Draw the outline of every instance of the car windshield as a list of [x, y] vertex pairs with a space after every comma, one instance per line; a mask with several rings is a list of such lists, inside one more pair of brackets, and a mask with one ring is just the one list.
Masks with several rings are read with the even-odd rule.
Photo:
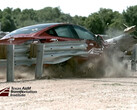
[[50, 23], [46, 24], [42, 24], [30, 26], [25, 27], [18, 29], [14, 31], [13, 31], [2, 38], [10, 38], [8, 37], [16, 35], [21, 34], [30, 34], [38, 32], [38, 31], [43, 29], [52, 25], [55, 25], [57, 23]]
[[95, 40], [95, 38], [94, 34], [90, 32], [86, 29], [80, 26], [78, 26], [74, 25], [74, 28], [78, 35], [80, 39], [94, 40]]

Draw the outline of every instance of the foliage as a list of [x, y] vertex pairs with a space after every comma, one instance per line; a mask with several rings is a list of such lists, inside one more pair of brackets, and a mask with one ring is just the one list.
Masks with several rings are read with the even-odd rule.
[[[51, 8], [53, 7], [46, 7], [40, 10], [27, 9], [21, 10], [20, 8], [14, 9], [8, 7], [3, 10], [0, 10], [0, 21], [2, 25], [2, 31], [12, 31], [16, 29], [21, 27], [30, 25], [34, 24], [43, 23], [56, 22], [60, 22], [71, 23], [83, 26], [90, 30], [91, 31], [96, 34], [108, 34], [114, 30], [120, 31], [124, 29], [124, 28], [123, 24], [127, 24], [129, 26], [133, 25], [137, 25], [137, 4], [136, 6], [132, 6], [128, 8], [124, 11], [123, 12], [122, 14], [116, 11], [114, 11], [110, 9], [101, 8], [98, 12], [92, 13], [87, 17], [80, 16], [76, 16], [78, 15], [72, 17], [70, 14], [63, 13], [60, 9], [59, 7]], [[116, 32], [112, 33], [115, 34], [116, 34]]]
[[99, 11], [99, 12], [94, 13], [88, 16], [88, 17], [85, 21], [85, 25], [87, 26], [90, 31], [92, 31], [97, 34], [102, 33], [104, 34], [107, 30], [112, 29], [122, 29], [121, 27], [123, 22], [123, 18], [121, 14], [120, 13], [116, 11], [114, 12], [110, 9], [101, 8]]
[[127, 24], [130, 25], [137, 25], [137, 5], [135, 6], [130, 6], [129, 9], [128, 7], [126, 11], [123, 11], [123, 15]]
[[[126, 11], [123, 11], [123, 15], [125, 19], [126, 23], [126, 25], [131, 26], [132, 25], [136, 25], [137, 27], [137, 5], [133, 6], [130, 6], [129, 9], [128, 7]], [[135, 33], [137, 36], [137, 31]]]

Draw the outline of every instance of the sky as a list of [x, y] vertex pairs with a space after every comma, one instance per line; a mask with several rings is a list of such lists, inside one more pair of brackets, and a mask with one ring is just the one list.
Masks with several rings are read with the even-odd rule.
[[87, 16], [91, 14], [91, 13], [98, 12], [100, 8], [108, 8], [113, 10], [114, 11], [119, 11], [120, 13], [127, 9], [129, 6], [133, 6], [137, 5], [137, 0], [0, 0], [0, 9], [2, 10], [7, 7], [13, 8], [14, 9], [18, 8], [22, 9], [22, 10], [27, 8], [28, 9], [32, 9], [37, 10], [42, 9], [49, 6], [50, 7], [60, 7], [61, 11], [65, 13], [70, 14], [72, 16], [78, 15], [81, 16]]

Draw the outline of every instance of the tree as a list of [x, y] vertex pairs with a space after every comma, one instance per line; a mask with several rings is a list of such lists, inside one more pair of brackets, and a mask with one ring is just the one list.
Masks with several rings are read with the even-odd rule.
[[87, 18], [88, 17], [84, 17], [75, 15], [73, 18], [73, 23], [78, 25], [85, 26], [85, 24], [84, 23]]
[[7, 32], [12, 31], [17, 28], [15, 26], [13, 21], [13, 19], [12, 21], [9, 17], [9, 19], [5, 17], [4, 16], [1, 20], [2, 27], [2, 31], [6, 31]]
[[[123, 11], [123, 15], [126, 23], [128, 26], [136, 25], [137, 27], [137, 5], [133, 6], [130, 6], [129, 9], [128, 7], [126, 11]], [[137, 34], [136, 30], [133, 34], [137, 35]]]
[[14, 9], [8, 7], [2, 11], [0, 9], [0, 22], [2, 22], [2, 27], [3, 31], [11, 31], [17, 28], [18, 28], [30, 25], [41, 23], [56, 22], [60, 22], [71, 23], [83, 26], [87, 28], [94, 33], [99, 34], [104, 34], [109, 31], [109, 32], [115, 30], [122, 30], [123, 28], [123, 23], [131, 25], [136, 24], [137, 24], [137, 7], [131, 7], [121, 14], [119, 12], [109, 9], [101, 8], [98, 12], [92, 13], [87, 17], [79, 16], [77, 16], [77, 15], [73, 17], [69, 14], [66, 14], [61, 11], [59, 7], [51, 8], [53, 7], [46, 7], [40, 10], [27, 9], [21, 10], [20, 8]]
[[20, 19], [19, 19], [21, 15], [21, 9], [19, 8], [15, 8], [17, 9], [14, 9], [12, 14], [15, 25], [17, 28], [20, 27]]
[[31, 9], [27, 9], [23, 10], [20, 14], [19, 18], [17, 19], [19, 19], [18, 24], [19, 22], [19, 27], [23, 27], [29, 25], [36, 24], [37, 22], [37, 18], [35, 10]]
[[100, 13], [94, 13], [89, 16], [88, 17], [85, 21], [85, 25], [88, 29], [94, 33], [99, 34], [99, 33], [103, 33], [104, 31], [104, 23], [99, 14]]
[[126, 11], [123, 11], [123, 15], [125, 20], [128, 25], [137, 25], [137, 5], [135, 6], [130, 6], [129, 9], [128, 7]]
[[0, 10], [0, 21], [2, 18], [2, 10]]
[[12, 8], [7, 8], [3, 10], [1, 21], [2, 27], [2, 31], [14, 31], [12, 30], [16, 29], [16, 27], [14, 23], [14, 21], [12, 17]]
[[61, 14], [60, 9], [56, 7], [57, 8], [47, 7], [46, 8], [39, 10], [36, 12], [38, 17], [38, 22], [42, 22], [41, 23], [45, 22], [49, 22], [53, 21], [54, 23], [55, 19], [59, 18], [60, 14]]
[[124, 21], [122, 16], [119, 12], [115, 11], [114, 12], [110, 9], [101, 8], [99, 11], [99, 12], [94, 13], [88, 16], [88, 17], [85, 21], [85, 26], [91, 31], [92, 31], [97, 34], [105, 34], [107, 30], [117, 29], [120, 30], [122, 29], [123, 23], [122, 25], [123, 21]]

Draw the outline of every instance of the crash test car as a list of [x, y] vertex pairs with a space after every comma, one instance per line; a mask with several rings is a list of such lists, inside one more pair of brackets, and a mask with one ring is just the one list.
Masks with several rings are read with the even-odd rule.
[[[80, 47], [80, 45], [76, 45], [78, 46], [73, 48], [73, 47], [75, 43], [79, 43], [79, 44], [83, 42], [83, 40], [86, 45], [86, 48], [87, 54], [92, 55], [100, 55], [105, 49], [109, 47], [110, 44], [114, 45], [114, 47], [120, 47], [120, 49], [122, 44], [122, 50], [125, 51], [131, 46], [137, 42], [135, 38], [130, 36], [126, 36], [126, 34], [135, 30], [135, 26], [129, 27], [124, 31], [122, 35], [112, 38], [105, 40], [99, 35], [96, 35], [89, 31], [83, 27], [77, 25], [66, 23], [46, 23], [44, 24], [40, 24], [24, 27], [16, 30], [8, 34], [2, 38], [0, 40], [0, 44], [13, 44], [17, 45], [29, 42], [31, 41], [31, 43], [35, 42], [42, 43], [48, 43], [59, 42], [61, 43], [58, 45], [58, 49], [60, 49], [59, 54], [54, 58], [54, 62], [57, 58], [59, 59], [60, 57], [60, 61], [56, 60], [57, 63], [64, 61], [66, 61], [61, 58], [66, 58], [66, 60], [68, 59], [74, 54], [78, 55], [74, 52], [74, 51], [70, 53], [67, 49], [69, 48], [65, 47], [67, 48], [63, 48], [68, 40], [70, 42], [66, 45], [68, 45], [73, 42], [73, 45], [69, 47], [72, 49], [69, 49], [69, 50]], [[50, 56], [51, 57], [52, 56], [50, 63], [53, 64], [53, 56], [55, 56], [56, 52], [57, 52], [55, 47], [54, 45], [55, 50], [51, 47], [49, 48], [53, 51], [54, 51], [54, 54]], [[78, 51], [76, 52], [78, 53], [81, 48], [78, 49], [74, 49]], [[49, 57], [47, 57], [47, 61], [49, 58]], [[61, 44], [63, 45], [60, 46], [60, 44]], [[48, 47], [47, 45], [46, 49]], [[63, 51], [61, 49], [62, 47]], [[67, 58], [66, 56], [67, 54]]]
[[99, 47], [101, 48], [105, 46], [105, 43], [101, 36], [97, 35], [94, 34], [90, 32], [86, 29], [80, 26], [72, 24], [62, 23], [47, 23], [45, 24], [41, 24], [29, 26], [18, 29], [8, 34], [1, 39], [0, 40], [0, 44], [20, 44], [25, 42], [29, 40], [38, 41], [42, 43], [50, 42], [61, 41], [75, 41], [86, 40], [86, 42], [88, 45], [88, 49], [91, 49], [93, 47]]

